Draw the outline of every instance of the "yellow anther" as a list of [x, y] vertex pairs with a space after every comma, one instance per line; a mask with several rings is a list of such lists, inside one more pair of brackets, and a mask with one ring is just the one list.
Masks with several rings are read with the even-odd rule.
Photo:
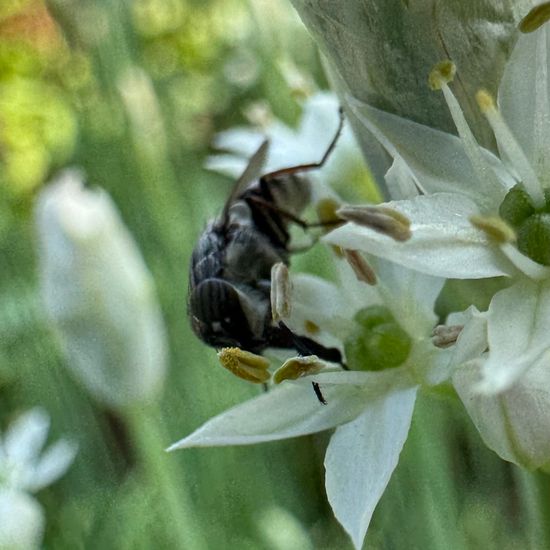
[[255, 383], [264, 383], [268, 381], [270, 377], [270, 373], [268, 372], [269, 362], [266, 358], [238, 348], [234, 347], [230, 348], [224, 348], [218, 352], [218, 358], [221, 365], [228, 370], [240, 378]]
[[536, 30], [550, 19], [550, 2], [545, 2], [531, 9], [529, 13], [521, 20], [518, 26], [519, 30], [524, 33], [530, 33]]
[[285, 380], [295, 380], [303, 376], [320, 372], [325, 366], [325, 364], [319, 360], [317, 356], [313, 355], [312, 356], [292, 358], [288, 360], [274, 373], [273, 378], [274, 383], [278, 384]]
[[336, 213], [338, 209], [341, 205], [335, 199], [331, 198], [324, 198], [319, 200], [316, 206], [317, 214], [320, 222], [328, 224], [336, 223], [342, 220]]
[[452, 61], [448, 60], [444, 60], [436, 64], [430, 73], [428, 79], [429, 86], [433, 90], [440, 90], [445, 85], [453, 81], [456, 71], [456, 67]]
[[477, 92], [475, 97], [479, 107], [482, 113], [485, 114], [490, 111], [496, 110], [496, 106], [493, 96], [487, 91], [482, 89]]
[[481, 230], [493, 241], [499, 244], [503, 244], [513, 242], [516, 240], [516, 235], [514, 231], [502, 218], [495, 216], [490, 216], [486, 217], [480, 216], [471, 216], [470, 221], [474, 227]]

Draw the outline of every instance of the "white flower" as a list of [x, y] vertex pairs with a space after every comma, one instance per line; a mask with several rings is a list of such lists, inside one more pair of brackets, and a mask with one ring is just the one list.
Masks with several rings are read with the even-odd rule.
[[41, 505], [28, 494], [36, 492], [54, 482], [65, 473], [73, 461], [77, 450], [76, 446], [65, 440], [58, 441], [42, 453], [49, 427], [49, 418], [45, 412], [36, 408], [25, 413], [10, 425], [4, 436], [0, 438], [0, 548], [19, 549], [37, 548], [41, 540], [44, 527], [44, 517]]
[[[377, 261], [375, 265], [380, 281], [374, 288], [348, 279], [337, 286], [308, 275], [293, 277], [292, 311], [288, 324], [294, 331], [307, 335], [307, 326], [316, 326], [315, 339], [328, 345], [336, 344], [354, 324], [351, 319], [357, 310], [373, 304], [383, 304], [393, 315], [411, 343], [410, 351], [401, 365], [375, 372], [343, 371], [331, 369], [293, 381], [287, 380], [269, 392], [233, 408], [210, 420], [195, 432], [171, 446], [169, 450], [192, 447], [250, 444], [299, 436], [337, 427], [330, 441], [325, 459], [327, 495], [336, 516], [351, 537], [356, 548], [361, 548], [373, 511], [388, 483], [408, 434], [416, 396], [419, 386], [439, 383], [447, 378], [448, 357], [445, 351], [434, 348], [430, 340], [431, 331], [436, 321], [433, 306], [444, 280], [401, 268], [387, 262]], [[327, 404], [321, 403], [312, 389], [312, 382], [317, 383]]]
[[160, 390], [166, 370], [166, 342], [164, 326], [152, 279], [133, 239], [123, 224], [113, 203], [105, 191], [85, 189], [79, 172], [73, 170], [65, 172], [42, 192], [37, 205], [36, 215], [40, 248], [40, 267], [42, 290], [47, 312], [57, 330], [67, 356], [67, 365], [93, 395], [113, 406], [123, 406], [136, 401], [152, 398]]
[[[412, 197], [385, 205], [409, 218], [412, 238], [405, 242], [397, 242], [368, 228], [350, 224], [336, 230], [326, 237], [328, 243], [368, 252], [423, 272], [455, 279], [472, 279], [499, 276], [509, 276], [513, 286], [495, 293], [487, 314], [470, 319], [459, 339], [462, 348], [476, 349], [476, 353], [456, 354], [451, 363], [457, 369], [454, 381], [460, 396], [487, 444], [506, 459], [532, 468], [548, 466], [550, 459], [549, 434], [550, 394], [544, 390], [550, 383], [550, 272], [546, 255], [550, 249], [550, 232], [546, 231], [548, 205], [544, 195], [550, 185], [550, 161], [547, 153], [550, 144], [549, 31], [545, 25], [533, 33], [520, 37], [506, 67], [499, 89], [500, 113], [485, 92], [476, 97], [495, 134], [500, 158], [477, 145], [455, 98], [440, 72], [435, 74], [438, 85], [443, 91], [460, 137], [443, 133], [355, 102], [354, 109], [359, 119], [380, 141], [395, 161], [386, 178], [395, 198]], [[518, 192], [518, 181], [524, 187]]]
[[[311, 96], [304, 102], [303, 113], [297, 130], [292, 129], [277, 119], [270, 119], [261, 130], [247, 127], [234, 128], [220, 133], [216, 136], [214, 144], [217, 149], [229, 151], [229, 154], [220, 154], [210, 157], [207, 162], [207, 168], [235, 178], [241, 174], [250, 158], [267, 136], [270, 141], [268, 156], [264, 169], [265, 173], [279, 169], [319, 161], [331, 140], [338, 125], [338, 100], [334, 94], [323, 92]], [[346, 123], [344, 127], [336, 147], [322, 168], [308, 172], [307, 176], [317, 183], [321, 181], [326, 185], [341, 193], [354, 194], [362, 194], [361, 199], [372, 198], [365, 195], [365, 189], [370, 189], [370, 194], [374, 193], [372, 184], [365, 168], [361, 153], [354, 139], [350, 128]], [[326, 194], [327, 188], [313, 185], [313, 195]]]

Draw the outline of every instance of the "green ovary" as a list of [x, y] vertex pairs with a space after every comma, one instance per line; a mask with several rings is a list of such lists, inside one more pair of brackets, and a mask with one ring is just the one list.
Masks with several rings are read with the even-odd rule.
[[347, 363], [352, 370], [359, 370], [378, 371], [399, 366], [407, 359], [411, 346], [411, 340], [407, 333], [398, 325], [390, 311], [386, 308], [381, 306], [373, 306], [361, 310], [355, 315], [356, 326], [353, 332], [344, 343]]
[[499, 208], [499, 215], [514, 228], [517, 236], [517, 247], [524, 254], [533, 260], [543, 265], [550, 265], [550, 190], [545, 190], [546, 200], [544, 207], [536, 210], [530, 197], [521, 184], [517, 184], [507, 194]]

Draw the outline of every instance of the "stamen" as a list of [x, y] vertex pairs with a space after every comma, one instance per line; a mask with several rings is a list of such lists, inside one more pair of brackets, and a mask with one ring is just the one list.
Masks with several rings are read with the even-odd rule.
[[463, 325], [440, 325], [435, 327], [432, 333], [432, 341], [433, 345], [439, 348], [446, 348], [451, 346], [455, 344], [459, 335], [463, 329]]
[[312, 356], [300, 357], [295, 357], [288, 360], [274, 373], [273, 380], [275, 384], [279, 384], [285, 380], [295, 380], [303, 376], [320, 372], [326, 366], [317, 356], [313, 355]]
[[535, 31], [550, 19], [550, 2], [546, 2], [531, 9], [529, 13], [521, 20], [518, 26], [519, 30], [524, 33], [530, 33]]
[[519, 251], [518, 248], [510, 243], [505, 243], [500, 245], [500, 250], [516, 268], [531, 279], [536, 281], [550, 278], [550, 267], [544, 266], [536, 262]]
[[542, 208], [545, 204], [544, 192], [536, 174], [529, 161], [496, 107], [494, 100], [488, 92], [484, 90], [480, 90], [475, 96], [481, 111], [486, 117], [493, 130], [495, 137], [500, 148], [502, 149], [516, 169], [526, 190], [532, 198], [535, 208]]
[[326, 226], [326, 230], [329, 231], [338, 226], [338, 222], [342, 222], [341, 218], [337, 215], [337, 211], [340, 206], [339, 202], [332, 198], [323, 198], [316, 203], [316, 208], [319, 221]]
[[268, 381], [270, 377], [268, 370], [269, 366], [269, 362], [266, 358], [238, 348], [234, 347], [232, 348], [224, 348], [218, 352], [218, 358], [221, 365], [240, 378], [255, 383], [264, 383]]
[[359, 251], [344, 249], [344, 257], [353, 270], [358, 280], [370, 285], [375, 285], [377, 282], [377, 278], [375, 272], [361, 254]]
[[430, 75], [430, 86], [432, 81], [438, 86], [434, 89], [441, 89], [459, 135], [462, 141], [465, 152], [480, 182], [484, 187], [489, 188], [489, 194], [501, 195], [503, 188], [492, 168], [482, 154], [481, 149], [476, 140], [465, 118], [459, 103], [454, 95], [448, 86], [449, 78], [444, 75], [453, 76], [454, 72], [448, 68], [445, 73], [441, 71], [440, 67], [449, 64], [454, 65], [451, 61], [442, 62], [435, 66]]
[[471, 216], [470, 221], [474, 227], [483, 231], [490, 239], [498, 244], [502, 244], [516, 241], [516, 235], [513, 229], [501, 218], [497, 216]]
[[274, 321], [281, 320], [290, 317], [291, 307], [291, 283], [288, 268], [284, 263], [279, 262], [274, 264], [271, 270], [271, 290], [270, 295], [271, 301], [272, 317]]
[[456, 66], [449, 60], [443, 60], [435, 65], [430, 74], [428, 80], [430, 88], [435, 91], [437, 90], [441, 90], [444, 85], [452, 82], [456, 73]]
[[343, 219], [371, 229], [378, 232], [386, 235], [398, 241], [407, 241], [412, 235], [410, 229], [410, 220], [400, 213], [387, 207], [351, 206], [346, 206], [341, 208], [337, 212], [338, 216]]

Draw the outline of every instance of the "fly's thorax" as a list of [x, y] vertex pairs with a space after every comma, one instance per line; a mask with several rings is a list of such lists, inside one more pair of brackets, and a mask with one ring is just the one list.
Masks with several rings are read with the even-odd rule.
[[283, 211], [291, 213], [295, 216], [299, 217], [311, 200], [311, 183], [307, 178], [293, 174], [285, 174], [268, 181], [267, 184], [274, 204]]
[[225, 278], [241, 283], [247, 283], [253, 286], [258, 282], [264, 280], [270, 281], [271, 268], [274, 264], [280, 262], [288, 263], [288, 252], [283, 248], [274, 246], [273, 242], [262, 232], [257, 229], [255, 225], [247, 224], [232, 227], [224, 254], [224, 268], [223, 273]]

